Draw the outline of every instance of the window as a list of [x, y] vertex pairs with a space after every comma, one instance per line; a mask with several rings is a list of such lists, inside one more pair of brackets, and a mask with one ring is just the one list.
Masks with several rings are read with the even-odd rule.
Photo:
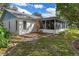
[[26, 21], [23, 21], [23, 29], [26, 29]]

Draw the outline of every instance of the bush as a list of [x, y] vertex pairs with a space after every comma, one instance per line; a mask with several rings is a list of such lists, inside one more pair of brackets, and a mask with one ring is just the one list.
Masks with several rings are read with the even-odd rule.
[[10, 34], [4, 27], [0, 26], [0, 48], [4, 48], [8, 47], [9, 39], [9, 34]]

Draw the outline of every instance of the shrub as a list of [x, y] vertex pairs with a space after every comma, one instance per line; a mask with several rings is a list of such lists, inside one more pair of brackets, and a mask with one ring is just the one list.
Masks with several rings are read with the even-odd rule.
[[6, 48], [8, 46], [9, 40], [9, 34], [10, 34], [4, 27], [0, 26], [0, 48]]

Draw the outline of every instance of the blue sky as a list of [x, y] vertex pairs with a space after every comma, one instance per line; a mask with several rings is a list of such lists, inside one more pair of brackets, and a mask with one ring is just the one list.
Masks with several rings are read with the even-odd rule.
[[9, 4], [12, 6], [16, 6], [21, 13], [21, 11], [27, 13], [32, 14], [36, 12], [40, 13], [40, 15], [41, 13], [43, 17], [48, 17], [55, 16], [56, 12], [56, 4], [54, 3], [13, 3]]

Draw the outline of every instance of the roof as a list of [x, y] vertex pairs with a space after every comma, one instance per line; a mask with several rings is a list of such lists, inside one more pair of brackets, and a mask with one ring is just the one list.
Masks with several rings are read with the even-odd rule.
[[[15, 10], [5, 9], [5, 10], [9, 12], [18, 18], [24, 19], [28, 19], [28, 18], [32, 19], [36, 19], [40, 18], [41, 19], [41, 17], [33, 15], [31, 15], [27, 14], [16, 11]], [[43, 21], [44, 20], [58, 20], [64, 22], [66, 22], [66, 20], [59, 19], [58, 17], [49, 17], [45, 18], [42, 18]]]
[[31, 15], [23, 13], [16, 11], [15, 10], [5, 9], [7, 11], [14, 15], [18, 18], [24, 18], [22, 19], [30, 18], [35, 19], [42, 18], [34, 15]]
[[57, 17], [49, 17], [47, 18], [43, 18], [43, 20], [55, 20], [63, 22], [67, 22], [67, 20], [60, 19]]

